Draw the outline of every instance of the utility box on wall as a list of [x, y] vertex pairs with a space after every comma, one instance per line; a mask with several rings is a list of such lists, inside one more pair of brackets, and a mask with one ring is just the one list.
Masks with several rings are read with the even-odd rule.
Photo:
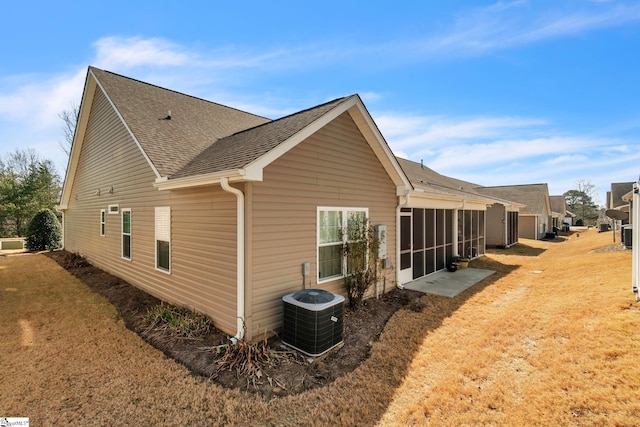
[[387, 259], [387, 250], [386, 239], [387, 229], [386, 225], [378, 224], [374, 226], [375, 237], [379, 243], [378, 250], [378, 254], [377, 259]]

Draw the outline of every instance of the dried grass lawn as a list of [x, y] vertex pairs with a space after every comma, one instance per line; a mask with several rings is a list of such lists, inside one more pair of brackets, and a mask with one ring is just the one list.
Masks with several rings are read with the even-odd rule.
[[495, 250], [471, 266], [491, 268], [499, 272], [453, 299], [426, 295], [392, 316], [379, 340], [372, 344], [370, 357], [355, 370], [321, 389], [270, 400], [220, 387], [208, 379], [191, 375], [187, 369], [162, 354], [125, 327], [114, 307], [46, 256], [30, 254], [0, 257], [0, 329], [4, 350], [0, 352], [1, 416], [27, 416], [34, 425], [74, 424], [79, 425], [444, 425], [637, 425], [640, 414], [640, 389], [635, 385], [640, 375], [640, 310], [630, 290], [630, 251], [611, 251], [612, 235], [593, 230], [561, 242], [527, 241], [508, 250]]

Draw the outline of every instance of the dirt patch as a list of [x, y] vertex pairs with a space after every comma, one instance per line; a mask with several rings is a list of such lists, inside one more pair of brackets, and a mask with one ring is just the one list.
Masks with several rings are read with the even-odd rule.
[[231, 371], [223, 371], [213, 378], [216, 367], [215, 361], [221, 357], [220, 349], [229, 342], [229, 337], [217, 329], [202, 338], [192, 339], [174, 335], [165, 329], [153, 328], [146, 316], [147, 311], [162, 302], [156, 298], [120, 279], [97, 268], [80, 258], [65, 251], [55, 251], [46, 254], [93, 290], [106, 298], [116, 307], [126, 326], [169, 357], [186, 366], [193, 374], [210, 378], [224, 387], [256, 393], [267, 398], [295, 394], [326, 385], [356, 368], [369, 357], [371, 345], [377, 340], [389, 318], [399, 309], [406, 306], [409, 310], [420, 312], [425, 307], [417, 298], [423, 294], [415, 291], [395, 289], [379, 298], [366, 300], [356, 311], [345, 307], [344, 328], [344, 345], [321, 359], [313, 360], [286, 347], [278, 337], [271, 337], [267, 343], [272, 356], [262, 368], [264, 377], [257, 380]]
[[612, 252], [625, 251], [627, 250], [624, 244], [620, 243], [617, 243], [610, 245], [593, 250], [594, 253], [601, 253]]

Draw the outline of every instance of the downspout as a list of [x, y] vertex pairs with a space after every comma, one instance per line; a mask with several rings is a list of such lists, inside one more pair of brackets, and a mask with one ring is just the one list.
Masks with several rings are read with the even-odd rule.
[[245, 213], [245, 200], [243, 192], [229, 185], [228, 177], [222, 177], [220, 183], [223, 190], [236, 196], [237, 204], [237, 255], [236, 257], [237, 269], [237, 334], [230, 339], [233, 345], [243, 338], [244, 332], [245, 304], [244, 305], [245, 291]]
[[401, 208], [407, 207], [410, 202], [410, 190], [406, 190], [404, 195], [405, 199], [403, 203], [398, 204], [396, 210], [396, 268], [396, 286], [400, 289], [406, 289], [400, 282], [400, 244], [401, 224], [400, 220], [401, 216]]

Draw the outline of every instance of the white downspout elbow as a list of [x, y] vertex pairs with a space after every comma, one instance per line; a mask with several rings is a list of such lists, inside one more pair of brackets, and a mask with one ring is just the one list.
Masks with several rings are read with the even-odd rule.
[[244, 192], [229, 185], [228, 177], [222, 177], [220, 182], [223, 190], [236, 196], [237, 204], [237, 233], [237, 254], [236, 258], [237, 268], [237, 334], [231, 340], [233, 344], [242, 339], [244, 334], [245, 305], [244, 301], [245, 297], [245, 209], [245, 203]]

